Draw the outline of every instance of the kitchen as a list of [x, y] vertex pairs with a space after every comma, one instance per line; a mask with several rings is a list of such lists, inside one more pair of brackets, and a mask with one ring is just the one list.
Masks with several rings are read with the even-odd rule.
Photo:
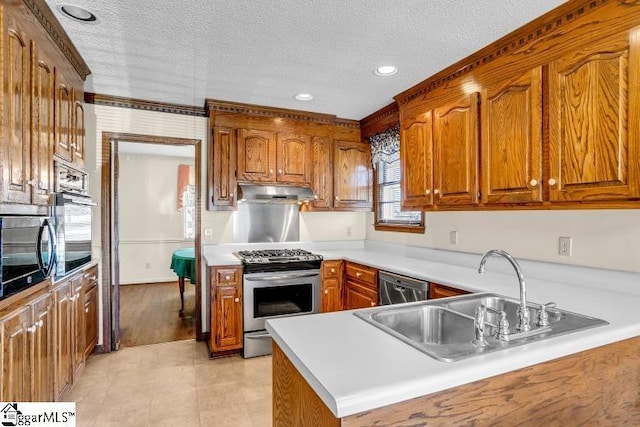
[[[638, 257], [639, 217], [632, 201], [622, 209], [606, 209], [606, 205], [593, 209], [531, 210], [511, 210], [428, 210], [424, 215], [426, 234], [376, 230], [374, 213], [342, 211], [319, 212], [303, 211], [300, 215], [300, 241], [316, 243], [318, 252], [344, 247], [345, 241], [355, 249], [388, 243], [392, 246], [377, 246], [399, 253], [414, 254], [416, 258], [423, 259], [434, 250], [479, 254], [495, 247], [505, 249], [521, 260], [528, 260], [616, 270], [638, 273], [640, 264]], [[90, 193], [96, 198], [101, 194], [101, 166], [97, 161], [103, 149], [101, 138], [103, 132], [116, 132], [193, 138], [208, 143], [210, 129], [209, 116], [180, 114], [163, 112], [155, 112], [147, 106], [128, 101], [134, 108], [121, 107], [127, 102], [121, 99], [84, 104]], [[202, 209], [203, 254], [214, 253], [219, 245], [233, 243], [235, 211], [210, 211]], [[101, 214], [94, 211], [93, 226], [93, 246], [95, 255], [103, 253], [100, 228]], [[558, 237], [571, 237], [573, 244], [571, 257], [558, 255]], [[423, 72], [412, 82], [388, 94], [387, 101], [379, 103], [378, 108], [388, 104], [392, 97], [430, 75]], [[209, 156], [205, 148], [202, 157], [202, 181], [208, 182], [207, 168]], [[209, 332], [207, 305], [202, 304], [202, 332]], [[503, 291], [511, 295], [518, 289], [514, 283]], [[104, 325], [101, 324], [99, 345], [104, 343]], [[523, 261], [525, 276], [534, 274]], [[588, 6], [586, 15], [601, 13]], [[592, 6], [609, 10], [611, 4]], [[202, 202], [209, 200], [203, 187]], [[628, 140], [633, 141], [636, 136], [631, 132]], [[376, 110], [369, 105], [365, 112]], [[523, 24], [537, 15], [522, 20]], [[403, 108], [401, 114], [412, 113]], [[359, 123], [365, 137], [364, 125]], [[203, 294], [206, 300], [206, 289], [201, 289]], [[435, 72], [449, 64], [442, 64]], [[458, 232], [452, 240], [451, 232]], [[337, 110], [324, 108], [324, 112]], [[336, 120], [326, 116], [324, 120]], [[628, 13], [629, 20], [635, 15]], [[215, 94], [216, 98], [228, 99]]]

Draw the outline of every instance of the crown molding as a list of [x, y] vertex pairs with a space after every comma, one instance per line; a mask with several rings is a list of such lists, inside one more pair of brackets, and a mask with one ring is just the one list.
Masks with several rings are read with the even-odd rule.
[[46, 31], [57, 46], [79, 74], [84, 82], [91, 71], [55, 16], [53, 12], [49, 7], [44, 0], [23, 0], [23, 2]]
[[378, 110], [362, 119], [359, 123], [362, 131], [362, 137], [367, 138], [372, 135], [382, 132], [399, 124], [399, 105], [395, 102], [392, 103]]
[[336, 124], [336, 120], [346, 120], [344, 119], [337, 119], [335, 115], [280, 108], [240, 103], [210, 99], [206, 99], [205, 104], [205, 109], [208, 114], [215, 112], [239, 114], [243, 114], [253, 116], [269, 117], [327, 124]]
[[493, 61], [534, 42], [563, 26], [570, 23], [588, 12], [598, 9], [615, 0], [573, 0], [566, 3], [512, 32], [480, 50], [397, 95], [393, 98], [402, 105], [470, 72], [479, 67]]
[[207, 114], [204, 108], [200, 107], [185, 105], [164, 103], [131, 98], [85, 92], [84, 99], [85, 102], [91, 104], [150, 111], [186, 115], [193, 116], [206, 117]]

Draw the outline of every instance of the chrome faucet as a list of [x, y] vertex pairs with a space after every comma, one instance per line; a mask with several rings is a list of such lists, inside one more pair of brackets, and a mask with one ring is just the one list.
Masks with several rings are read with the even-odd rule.
[[487, 258], [493, 255], [503, 257], [508, 260], [515, 270], [518, 278], [520, 290], [520, 305], [518, 309], [518, 323], [516, 326], [516, 330], [520, 332], [526, 332], [530, 330], [530, 313], [527, 307], [526, 296], [526, 288], [523, 274], [519, 264], [510, 254], [505, 251], [498, 249], [492, 249], [485, 253], [480, 262], [478, 273], [484, 274], [485, 270], [485, 265]]

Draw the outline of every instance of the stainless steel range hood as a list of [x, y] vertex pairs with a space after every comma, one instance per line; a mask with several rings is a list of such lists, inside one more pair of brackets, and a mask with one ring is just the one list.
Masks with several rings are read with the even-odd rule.
[[297, 204], [300, 202], [307, 202], [313, 200], [314, 196], [313, 192], [309, 187], [287, 186], [266, 185], [252, 184], [239, 184], [238, 200], [241, 202], [258, 203], [287, 204]]

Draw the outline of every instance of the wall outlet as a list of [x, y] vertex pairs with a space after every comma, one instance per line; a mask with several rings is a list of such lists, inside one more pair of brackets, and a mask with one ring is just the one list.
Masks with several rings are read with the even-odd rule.
[[450, 231], [450, 244], [455, 246], [456, 245], [458, 244], [458, 232], [456, 231]]
[[559, 255], [564, 256], [571, 256], [572, 254], [572, 238], [570, 237], [559, 237]]
[[150, 264], [148, 261], [146, 264], [145, 262], [145, 267], [146, 269], [150, 269]]
[[348, 236], [348, 237], [352, 235], [352, 228], [351, 226], [347, 226], [346, 229], [346, 236]]

